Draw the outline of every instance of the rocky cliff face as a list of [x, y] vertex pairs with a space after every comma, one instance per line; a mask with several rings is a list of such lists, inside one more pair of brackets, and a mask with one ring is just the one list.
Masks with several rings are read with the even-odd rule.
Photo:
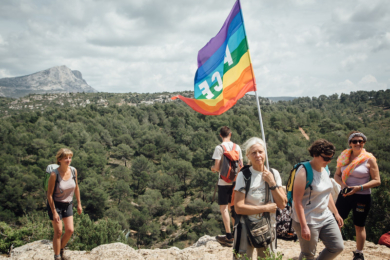
[[[222, 246], [216, 241], [214, 237], [207, 236], [203, 236], [192, 246], [181, 250], [175, 247], [167, 249], [144, 249], [136, 250], [122, 243], [117, 243], [102, 245], [95, 248], [90, 252], [65, 250], [64, 259], [75, 259], [90, 260], [94, 259], [101, 260], [127, 259], [144, 260], [189, 260], [202, 259], [206, 260], [232, 259], [232, 248]], [[12, 257], [0, 256], [0, 260], [11, 259], [17, 260], [32, 259], [53, 259], [53, 254], [51, 241], [45, 240], [42, 240], [27, 244], [12, 251]], [[390, 249], [385, 246], [377, 245], [370, 242], [366, 242], [364, 250], [365, 258], [370, 260], [381, 259], [390, 259]], [[298, 259], [300, 251], [299, 243], [290, 241], [278, 240], [278, 250], [284, 254], [283, 259]], [[344, 251], [335, 259], [338, 260], [352, 259], [352, 252], [356, 245], [354, 241], [344, 241]], [[325, 246], [320, 242], [317, 248], [317, 255]]]
[[37, 94], [52, 93], [75, 92], [98, 92], [87, 84], [83, 78], [81, 72], [75, 70], [73, 71], [63, 65], [63, 66], [54, 67], [43, 71], [37, 72], [31, 75], [9, 78], [4, 78], [0, 79], [0, 96], [19, 98], [31, 93]]

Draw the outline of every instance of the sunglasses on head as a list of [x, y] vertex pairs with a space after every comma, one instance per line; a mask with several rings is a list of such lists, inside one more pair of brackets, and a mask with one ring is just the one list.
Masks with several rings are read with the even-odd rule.
[[364, 140], [352, 140], [351, 143], [356, 144], [360, 143], [358, 144], [362, 143], [365, 143]]
[[321, 155], [320, 155], [323, 159], [325, 161], [330, 161], [333, 159], [333, 155], [332, 157], [328, 157]]

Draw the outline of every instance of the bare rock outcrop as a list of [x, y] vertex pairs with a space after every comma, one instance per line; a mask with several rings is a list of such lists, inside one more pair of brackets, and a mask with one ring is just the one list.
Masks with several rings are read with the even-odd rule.
[[63, 65], [63, 66], [52, 67], [52, 68], [34, 73], [30, 75], [0, 79], [0, 96], [10, 97], [14, 97], [16, 98], [24, 96], [31, 93], [37, 94], [54, 93], [77, 92], [98, 92], [86, 83], [88, 82], [83, 79], [80, 71], [74, 70], [73, 71]]
[[[99, 260], [108, 259], [108, 260], [119, 259], [152, 260], [190, 260], [201, 259], [205, 260], [232, 259], [232, 249], [228, 247], [223, 247], [216, 241], [214, 237], [207, 236], [203, 236], [193, 245], [182, 250], [175, 247], [167, 249], [142, 249], [136, 250], [122, 243], [115, 243], [102, 245], [95, 248], [91, 252], [66, 250], [64, 254], [65, 258], [71, 260], [90, 260], [95, 259]], [[19, 260], [32, 259], [34, 260], [53, 259], [53, 254], [51, 241], [45, 240], [39, 240], [14, 249], [12, 253], [12, 257], [0, 256], [0, 260], [4, 260], [8, 259]], [[379, 260], [390, 259], [390, 249], [385, 246], [375, 244], [367, 241], [364, 250], [365, 258], [371, 260]], [[284, 254], [283, 259], [298, 259], [300, 248], [298, 242], [278, 240], [278, 250]], [[344, 241], [344, 251], [335, 259], [339, 260], [352, 259], [352, 252], [355, 248], [355, 241]], [[325, 246], [320, 242], [317, 248], [317, 252], [320, 252]]]

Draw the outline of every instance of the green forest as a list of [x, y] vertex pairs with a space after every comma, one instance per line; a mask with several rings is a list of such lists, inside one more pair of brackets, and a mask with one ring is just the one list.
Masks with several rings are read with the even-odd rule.
[[[212, 199], [218, 175], [210, 171], [213, 149], [220, 143], [219, 128], [227, 124], [232, 130], [232, 141], [240, 145], [250, 137], [261, 135], [255, 96], [247, 95], [230, 110], [219, 116], [205, 116], [194, 111], [181, 101], [120, 106], [113, 102], [103, 106], [88, 103], [83, 107], [53, 105], [39, 110], [23, 110], [1, 115], [0, 124], [0, 251], [5, 254], [11, 245], [15, 247], [40, 239], [52, 239], [53, 230], [46, 209], [46, 197], [42, 187], [43, 176], [47, 165], [55, 162], [55, 154], [62, 147], [69, 147], [74, 153], [72, 165], [77, 168], [83, 209], [82, 216], [75, 214], [75, 231], [68, 247], [77, 250], [89, 250], [101, 244], [115, 242], [123, 242], [135, 248], [164, 248], [172, 246], [183, 248], [195, 242], [200, 236], [222, 234], [224, 229], [218, 205]], [[300, 161], [310, 159], [307, 149], [315, 139], [324, 138], [336, 144], [336, 157], [347, 147], [347, 134], [352, 130], [362, 131], [368, 138], [365, 148], [377, 157], [382, 182], [381, 186], [372, 190], [373, 202], [367, 225], [367, 240], [377, 243], [380, 236], [390, 230], [390, 113], [390, 90], [382, 91], [360, 91], [338, 95], [297, 98], [291, 101], [270, 102], [262, 97], [261, 106], [270, 166], [280, 171], [285, 185], [292, 165]], [[342, 231], [345, 239], [354, 239], [355, 231], [351, 220], [347, 219]], [[89, 93], [77, 95], [79, 99], [86, 95], [92, 100], [107, 97], [114, 98], [124, 94]], [[335, 172], [336, 160], [330, 163], [331, 176]], [[8, 104], [13, 99], [1, 98], [0, 105]], [[310, 140], [304, 137], [301, 130], [305, 131]]]

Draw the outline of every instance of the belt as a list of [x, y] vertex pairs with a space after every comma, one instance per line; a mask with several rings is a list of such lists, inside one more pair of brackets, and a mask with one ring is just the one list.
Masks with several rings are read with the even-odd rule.
[[66, 202], [60, 202], [54, 201], [55, 205], [58, 206], [64, 206], [62, 207], [66, 206], [66, 207], [72, 204], [73, 202], [74, 201]]

